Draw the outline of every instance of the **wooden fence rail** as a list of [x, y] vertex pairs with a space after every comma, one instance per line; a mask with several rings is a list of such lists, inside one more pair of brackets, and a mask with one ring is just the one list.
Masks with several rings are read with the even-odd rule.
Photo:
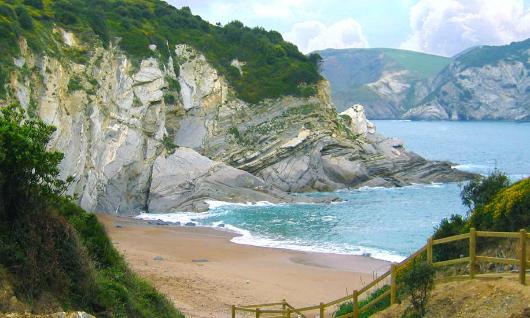
[[[438, 239], [429, 238], [426, 244], [400, 263], [391, 264], [391, 269], [380, 276], [359, 290], [354, 290], [352, 294], [326, 303], [300, 308], [296, 308], [285, 301], [273, 303], [239, 306], [232, 305], [231, 310], [231, 317], [236, 318], [238, 312], [252, 314], [257, 318], [291, 318], [298, 317], [307, 318], [307, 313], [318, 311], [318, 317], [324, 318], [328, 314], [336, 318], [359, 318], [360, 314], [368, 310], [390, 296], [390, 303], [395, 304], [398, 300], [398, 288], [397, 277], [400, 271], [406, 269], [409, 263], [425, 254], [425, 260], [436, 268], [460, 264], [469, 264], [469, 275], [453, 276], [457, 279], [492, 278], [503, 277], [507, 275], [501, 273], [487, 274], [477, 274], [475, 266], [479, 263], [495, 263], [519, 266], [518, 276], [521, 284], [526, 285], [526, 271], [530, 266], [527, 253], [527, 241], [530, 237], [530, 233], [523, 229], [518, 232], [501, 232], [477, 231], [472, 227], [469, 233]], [[478, 237], [489, 238], [519, 239], [519, 259], [504, 258], [476, 255]], [[468, 239], [469, 245], [469, 256], [434, 262], [433, 257], [433, 248], [436, 246], [455, 242]], [[383, 283], [390, 283], [390, 289], [386, 291], [368, 303], [360, 305], [360, 298], [367, 297], [370, 290]], [[334, 315], [335, 306], [347, 302], [352, 302], [352, 312], [336, 317]]]

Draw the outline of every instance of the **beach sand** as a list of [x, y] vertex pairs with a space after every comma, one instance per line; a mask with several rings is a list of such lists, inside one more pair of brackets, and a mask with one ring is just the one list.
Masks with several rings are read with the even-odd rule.
[[134, 271], [151, 282], [157, 289], [168, 296], [187, 317], [230, 317], [230, 304], [251, 304], [277, 302], [285, 299], [296, 308], [330, 301], [343, 296], [369, 283], [377, 273], [382, 273], [389, 269], [389, 263], [367, 257], [359, 256], [314, 253], [240, 245], [229, 242], [236, 234], [211, 228], [158, 226], [134, 219], [99, 214], [98, 218], [104, 225], [117, 249], [123, 254]]

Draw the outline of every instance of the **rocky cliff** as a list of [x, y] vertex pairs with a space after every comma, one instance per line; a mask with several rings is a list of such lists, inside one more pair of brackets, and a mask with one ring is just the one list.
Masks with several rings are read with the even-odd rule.
[[461, 120], [530, 120], [530, 92], [529, 61], [530, 39], [503, 46], [482, 46], [470, 49], [450, 59], [442, 57], [401, 50], [381, 49], [361, 49], [327, 50], [319, 52], [323, 57], [323, 74], [330, 80], [333, 91], [333, 98], [339, 110], [354, 103], [365, 104], [368, 118], [377, 119]]
[[430, 93], [424, 98], [418, 102], [416, 106], [403, 114], [403, 118], [437, 120], [530, 120], [530, 39], [500, 47], [484, 46], [471, 49], [458, 56], [441, 72], [430, 83]]
[[450, 58], [403, 50], [373, 48], [375, 49], [330, 49], [317, 52], [323, 57], [322, 73], [331, 82], [333, 101], [340, 112], [353, 104], [359, 103], [366, 106], [366, 115], [372, 119], [398, 119], [408, 108], [412, 106], [417, 98], [425, 96], [428, 79], [436, 74], [450, 63]]
[[163, 58], [154, 44], [150, 46], [152, 56], [135, 65], [117, 45], [86, 47], [75, 35], [61, 28], [55, 28], [57, 45], [66, 51], [84, 50], [88, 52], [86, 61], [79, 62], [67, 55], [37, 54], [29, 48], [23, 38], [19, 39], [20, 55], [13, 59], [14, 71], [10, 74], [7, 101], [19, 101], [31, 116], [38, 116], [58, 129], [50, 146], [66, 153], [61, 168], [63, 176], [75, 176], [70, 191], [78, 196], [80, 205], [87, 210], [128, 214], [206, 209], [208, 199], [238, 202], [267, 201], [275, 202], [301, 200], [287, 192], [322, 191], [366, 185], [400, 186], [414, 182], [449, 181], [460, 180], [469, 176], [452, 169], [448, 163], [428, 161], [404, 149], [402, 143], [379, 136], [369, 124], [347, 114], [339, 116], [330, 102], [328, 82], [322, 81], [317, 85], [317, 93], [308, 97], [283, 97], [250, 104], [239, 99], [224, 77], [209, 63], [202, 53], [187, 45], [181, 44], [174, 46], [168, 59]]

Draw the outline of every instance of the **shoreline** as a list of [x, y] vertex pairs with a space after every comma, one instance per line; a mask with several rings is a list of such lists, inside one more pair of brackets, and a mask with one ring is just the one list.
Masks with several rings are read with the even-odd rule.
[[274, 302], [285, 299], [294, 306], [307, 306], [341, 297], [356, 288], [360, 288], [368, 283], [378, 274], [385, 272], [390, 266], [389, 262], [363, 256], [299, 251], [239, 244], [229, 241], [238, 234], [224, 229], [200, 227], [152, 225], [145, 221], [132, 218], [97, 214], [99, 221], [103, 223], [114, 245], [125, 257], [132, 269], [150, 282], [170, 299], [188, 317], [229, 317], [229, 305]]

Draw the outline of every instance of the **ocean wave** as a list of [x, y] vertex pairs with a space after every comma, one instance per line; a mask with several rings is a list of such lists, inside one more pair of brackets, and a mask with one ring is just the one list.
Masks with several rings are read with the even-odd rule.
[[214, 200], [205, 200], [205, 203], [207, 203], [209, 207], [209, 209], [214, 210], [223, 207], [257, 207], [274, 206], [278, 206], [283, 204], [285, 203], [272, 203], [268, 201], [249, 202], [243, 203], [238, 203], [222, 201]]
[[[405, 257], [396, 253], [380, 249], [344, 244], [316, 242], [307, 242], [295, 239], [289, 240], [272, 238], [259, 235], [254, 235], [249, 231], [227, 223], [221, 220], [209, 223], [203, 223], [202, 221], [220, 213], [215, 213], [205, 212], [201, 213], [189, 212], [182, 212], [178, 213], [170, 213], [160, 214], [142, 213], [134, 218], [149, 221], [161, 221], [178, 224], [194, 223], [196, 226], [213, 228], [238, 234], [230, 241], [237, 244], [271, 248], [276, 248], [307, 252], [324, 253], [346, 255], [368, 256], [377, 259], [393, 262], [401, 262]], [[333, 216], [323, 216], [321, 221], [331, 221], [336, 218]]]
[[494, 168], [493, 166], [480, 164], [460, 164], [452, 166], [451, 167], [451, 168], [465, 171], [476, 172], [489, 172], [493, 170]]
[[173, 213], [156, 214], [152, 213], [142, 213], [136, 216], [135, 218], [148, 221], [158, 221], [158, 220], [171, 223], [179, 224], [185, 224], [191, 222], [197, 225], [201, 224], [199, 220], [208, 218], [212, 216], [210, 213], [206, 212], [199, 213], [195, 212], [177, 212]]
[[365, 186], [355, 189], [350, 189], [346, 191], [342, 192], [360, 191], [358, 192], [377, 191], [399, 191], [405, 189], [409, 189], [432, 188], [439, 188], [443, 187], [448, 184], [452, 184], [449, 182], [450, 183], [445, 183], [431, 182], [433, 183], [428, 183], [424, 184], [420, 183], [413, 183], [409, 185], [398, 187], [388, 187], [374, 186], [376, 187]]
[[380, 249], [346, 244], [323, 243], [319, 242], [310, 243], [298, 240], [291, 240], [275, 239], [252, 234], [251, 232], [226, 223], [224, 228], [240, 235], [231, 239], [231, 242], [238, 244], [270, 248], [284, 249], [307, 252], [332, 254], [365, 256], [391, 262], [400, 262], [407, 258], [397, 253]]

